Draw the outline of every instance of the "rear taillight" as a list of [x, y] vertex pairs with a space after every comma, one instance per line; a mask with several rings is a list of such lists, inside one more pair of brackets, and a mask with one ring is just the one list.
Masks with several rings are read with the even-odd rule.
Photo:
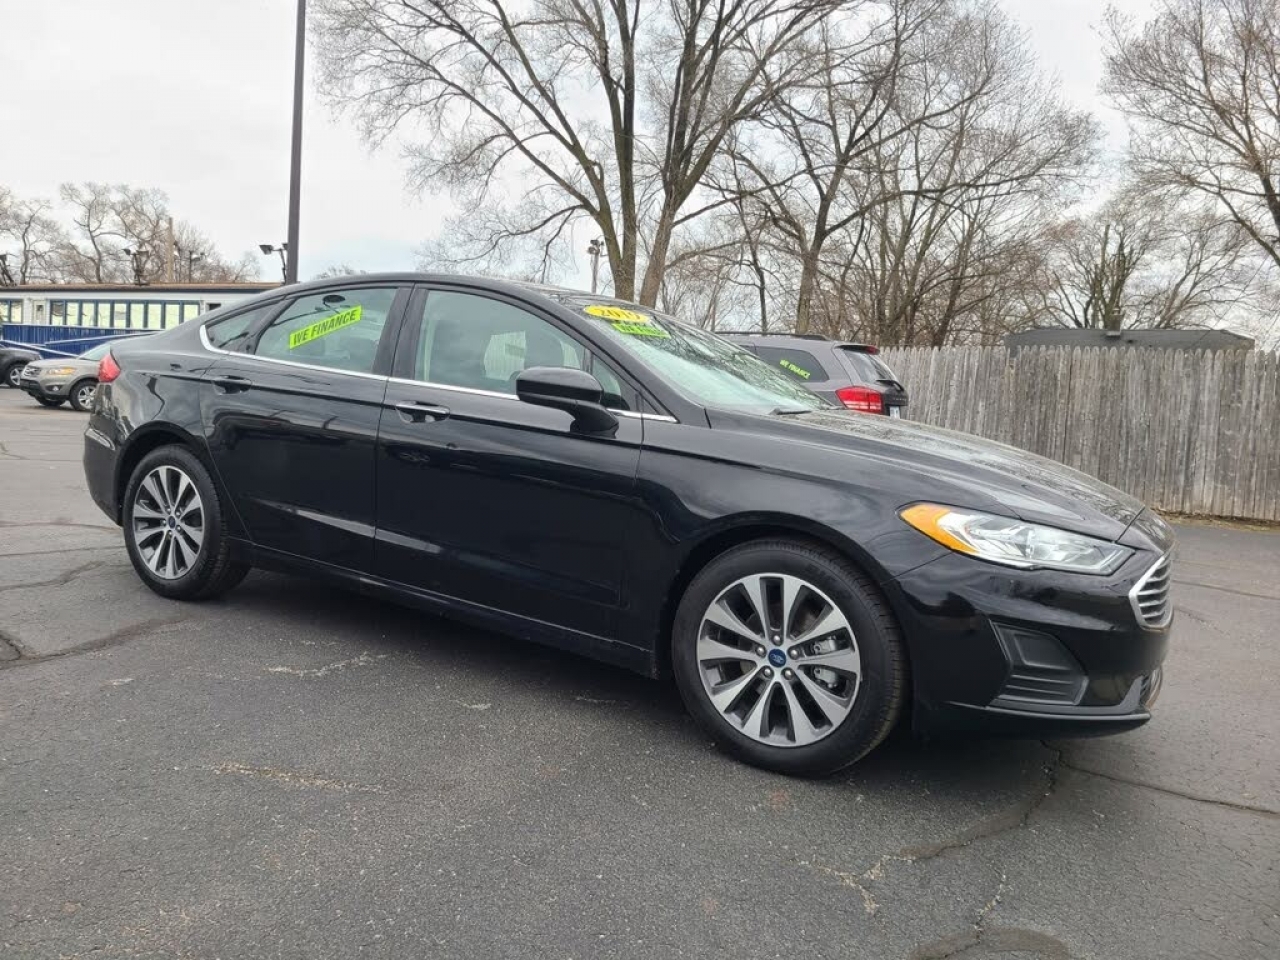
[[101, 384], [109, 383], [115, 380], [121, 373], [121, 369], [111, 353], [109, 351], [101, 360], [99, 364], [97, 376], [98, 382]]
[[880, 392], [871, 388], [860, 386], [851, 386], [838, 389], [836, 393], [837, 397], [846, 408], [859, 412], [879, 414], [884, 413], [883, 398]]

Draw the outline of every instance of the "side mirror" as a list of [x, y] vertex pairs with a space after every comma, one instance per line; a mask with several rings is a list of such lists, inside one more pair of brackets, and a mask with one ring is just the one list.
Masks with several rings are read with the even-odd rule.
[[618, 427], [618, 419], [602, 405], [603, 388], [595, 377], [583, 370], [558, 367], [532, 367], [518, 374], [516, 381], [516, 393], [520, 400], [531, 404], [563, 410], [572, 415], [574, 428], [587, 433], [612, 433]]

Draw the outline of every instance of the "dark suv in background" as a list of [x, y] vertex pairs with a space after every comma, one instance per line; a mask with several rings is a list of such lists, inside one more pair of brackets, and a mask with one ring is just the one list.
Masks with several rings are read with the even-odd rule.
[[30, 362], [40, 359], [40, 354], [31, 350], [0, 345], [0, 385], [19, 388], [22, 370]]
[[767, 363], [783, 371], [818, 395], [854, 411], [900, 417], [908, 402], [907, 391], [893, 372], [878, 355], [878, 348], [871, 345], [832, 340], [819, 335], [744, 333], [722, 332], [721, 336], [754, 353]]

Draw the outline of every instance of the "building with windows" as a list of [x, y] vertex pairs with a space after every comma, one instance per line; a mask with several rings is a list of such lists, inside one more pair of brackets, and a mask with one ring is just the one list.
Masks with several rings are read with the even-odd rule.
[[242, 300], [279, 285], [272, 283], [233, 283], [133, 285], [108, 283], [104, 284], [49, 284], [0, 287], [0, 340], [60, 350], [115, 336], [151, 332], [170, 328], [210, 310]]

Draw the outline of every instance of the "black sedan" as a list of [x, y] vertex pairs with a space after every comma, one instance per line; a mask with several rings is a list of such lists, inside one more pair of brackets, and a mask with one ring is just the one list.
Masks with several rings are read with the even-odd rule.
[[103, 359], [83, 456], [89, 489], [100, 507], [121, 526], [132, 565], [151, 590], [179, 601], [221, 595], [255, 566], [312, 575], [654, 675], [672, 674], [693, 717], [715, 740], [751, 763], [795, 774], [828, 774], [866, 755], [905, 713], [921, 733], [975, 730], [1034, 736], [1107, 733], [1144, 724], [1158, 691], [1169, 628], [1170, 528], [1137, 501], [1087, 476], [1015, 449], [947, 431], [839, 410], [738, 346], [644, 307], [554, 288], [419, 274], [393, 273], [286, 287], [141, 341], [120, 343]]

